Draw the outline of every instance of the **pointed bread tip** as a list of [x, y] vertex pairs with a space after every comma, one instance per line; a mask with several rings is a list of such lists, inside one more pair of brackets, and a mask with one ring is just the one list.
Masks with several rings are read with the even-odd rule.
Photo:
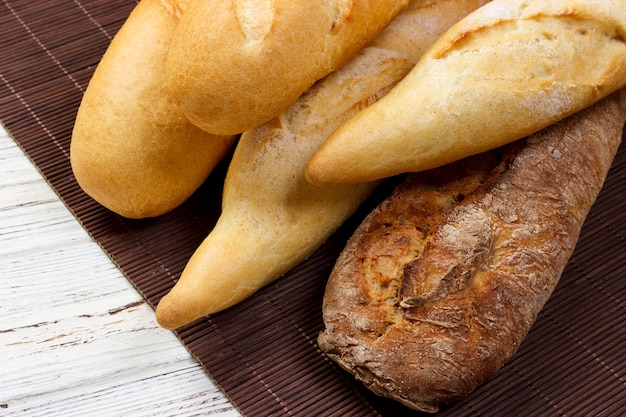
[[158, 324], [163, 328], [169, 330], [174, 330], [192, 322], [196, 318], [190, 318], [188, 312], [183, 308], [181, 308], [181, 304], [172, 299], [173, 298], [169, 295], [164, 296], [158, 304], [156, 310], [156, 319]]

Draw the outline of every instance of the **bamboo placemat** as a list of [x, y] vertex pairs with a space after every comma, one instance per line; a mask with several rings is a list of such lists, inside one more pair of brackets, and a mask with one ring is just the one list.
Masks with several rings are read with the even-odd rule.
[[[228, 160], [221, 164], [204, 185], [180, 209], [156, 219], [131, 221], [112, 214], [88, 198], [77, 186], [69, 166], [69, 143], [75, 112], [93, 71], [108, 44], [137, 2], [129, 0], [3, 0], [0, 9], [0, 120], [91, 235], [97, 241], [152, 306], [170, 289], [192, 252], [212, 228], [219, 214], [221, 186]], [[626, 150], [622, 146], [603, 190], [585, 224], [579, 244], [558, 287], [515, 357], [494, 377], [465, 400], [441, 411], [440, 416], [614, 416], [626, 414], [626, 323]], [[395, 403], [376, 397], [325, 358], [316, 346], [316, 337], [321, 328], [321, 302], [325, 281], [342, 246], [367, 211], [384, 195], [384, 188], [311, 257], [284, 277], [234, 308], [181, 329], [177, 335], [240, 410], [247, 416], [388, 416], [415, 415]]]

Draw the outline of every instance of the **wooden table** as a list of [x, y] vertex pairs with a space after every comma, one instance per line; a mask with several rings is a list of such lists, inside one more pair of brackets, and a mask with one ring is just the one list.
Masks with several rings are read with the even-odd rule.
[[193, 415], [236, 416], [240, 414], [173, 333], [158, 327], [152, 309], [98, 245], [90, 237], [5, 130], [0, 126], [0, 356], [2, 366], [0, 381], [0, 416], [68, 416], [72, 415], [141, 416], [155, 415], [180, 416]]

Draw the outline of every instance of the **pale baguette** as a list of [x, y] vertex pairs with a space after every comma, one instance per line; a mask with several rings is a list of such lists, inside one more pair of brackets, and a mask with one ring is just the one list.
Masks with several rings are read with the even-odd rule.
[[414, 174], [364, 220], [352, 237], [337, 261], [326, 288], [323, 305], [324, 329], [318, 340], [320, 348], [373, 391], [421, 411], [436, 412], [440, 405], [462, 399], [493, 375], [516, 352], [556, 285], [574, 249], [585, 218], [601, 188], [621, 140], [626, 113], [626, 90], [620, 92], [522, 141], [433, 170]]
[[341, 186], [315, 187], [305, 181], [303, 174], [305, 164], [316, 149], [341, 122], [383, 95], [410, 70], [419, 57], [443, 32], [464, 15], [483, 4], [486, 0], [440, 0], [436, 1], [415, 1], [384, 30], [376, 40], [342, 68], [317, 84], [277, 119], [242, 135], [227, 174], [223, 199], [223, 211], [214, 229], [193, 255], [175, 286], [159, 303], [156, 314], [159, 323], [165, 328], [177, 328], [203, 316], [220, 311], [235, 304], [284, 274], [307, 257], [333, 233], [371, 193], [378, 183]]
[[335, 0], [323, 1], [301, 0], [267, 0], [245, 1], [204, 0], [192, 2], [188, 10], [181, 19], [168, 56], [168, 78], [172, 93], [179, 99], [184, 112], [193, 123], [209, 132], [219, 134], [236, 134], [253, 128], [277, 116], [290, 105], [315, 82], [338, 68], [376, 36], [399, 12], [406, 8], [409, 0]]
[[442, 165], [513, 141], [545, 127], [595, 102], [626, 85], [626, 0], [494, 0], [461, 21], [437, 42], [403, 81], [381, 101], [353, 117], [337, 129], [313, 157], [307, 168], [307, 179], [316, 184], [350, 183], [374, 180], [405, 172], [418, 171]]
[[73, 172], [81, 188], [99, 203], [120, 215], [131, 218], [155, 217], [170, 211], [180, 205], [200, 186], [233, 143], [234, 138], [217, 136], [205, 132], [190, 123], [165, 89], [165, 61], [169, 43], [176, 28], [181, 8], [155, 0], [141, 0], [112, 41], [95, 71], [80, 104], [71, 138], [70, 155]]

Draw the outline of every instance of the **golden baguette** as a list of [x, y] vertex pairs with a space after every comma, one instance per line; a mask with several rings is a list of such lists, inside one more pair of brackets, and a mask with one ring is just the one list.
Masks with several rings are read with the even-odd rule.
[[377, 183], [344, 186], [316, 187], [306, 182], [303, 175], [304, 167], [311, 155], [339, 123], [383, 95], [410, 70], [421, 54], [453, 23], [480, 5], [486, 0], [440, 0], [436, 1], [413, 1], [407, 10], [396, 18], [373, 42], [342, 68], [318, 83], [277, 119], [243, 134], [238, 144], [226, 177], [222, 213], [214, 229], [193, 255], [175, 286], [159, 303], [156, 311], [158, 323], [167, 328], [177, 328], [203, 316], [228, 308], [284, 274], [306, 258], [334, 232], [372, 192]]
[[537, 131], [586, 107], [626, 85], [626, 0], [494, 0], [465, 18], [444, 35], [424, 56], [411, 72], [382, 100], [342, 124], [312, 158], [306, 170], [307, 179], [315, 184], [355, 183], [374, 180], [405, 172], [419, 171], [439, 166], [510, 142]]
[[600, 190], [621, 141], [626, 113], [626, 91], [622, 90], [591, 107], [518, 142], [429, 171], [413, 174], [370, 214], [357, 229], [339, 257], [328, 282], [323, 303], [324, 329], [317, 338], [320, 348], [373, 391], [421, 411], [436, 412], [440, 405], [460, 400], [489, 378], [516, 352], [556, 285], [574, 249], [585, 218]]
[[184, 112], [194, 124], [209, 132], [217, 134], [237, 134], [255, 127], [277, 116], [290, 105], [315, 82], [341, 66], [377, 35], [398, 13], [406, 8], [409, 0], [338, 0], [322, 1], [300, 0], [239, 0], [233, 1], [206, 0], [192, 2], [187, 12], [183, 14], [168, 56], [168, 78], [172, 93], [179, 99]]
[[222, 137], [208, 134], [190, 123], [165, 89], [165, 63], [168, 46], [176, 27], [180, 10], [169, 7], [157, 0], [144, 0], [138, 4], [111, 43], [94, 73], [81, 102], [73, 130], [70, 148], [71, 167], [80, 187], [100, 204], [123, 216], [131, 218], [154, 217], [170, 211], [187, 199], [204, 181], [219, 161], [223, 158], [233, 142], [234, 137]]

